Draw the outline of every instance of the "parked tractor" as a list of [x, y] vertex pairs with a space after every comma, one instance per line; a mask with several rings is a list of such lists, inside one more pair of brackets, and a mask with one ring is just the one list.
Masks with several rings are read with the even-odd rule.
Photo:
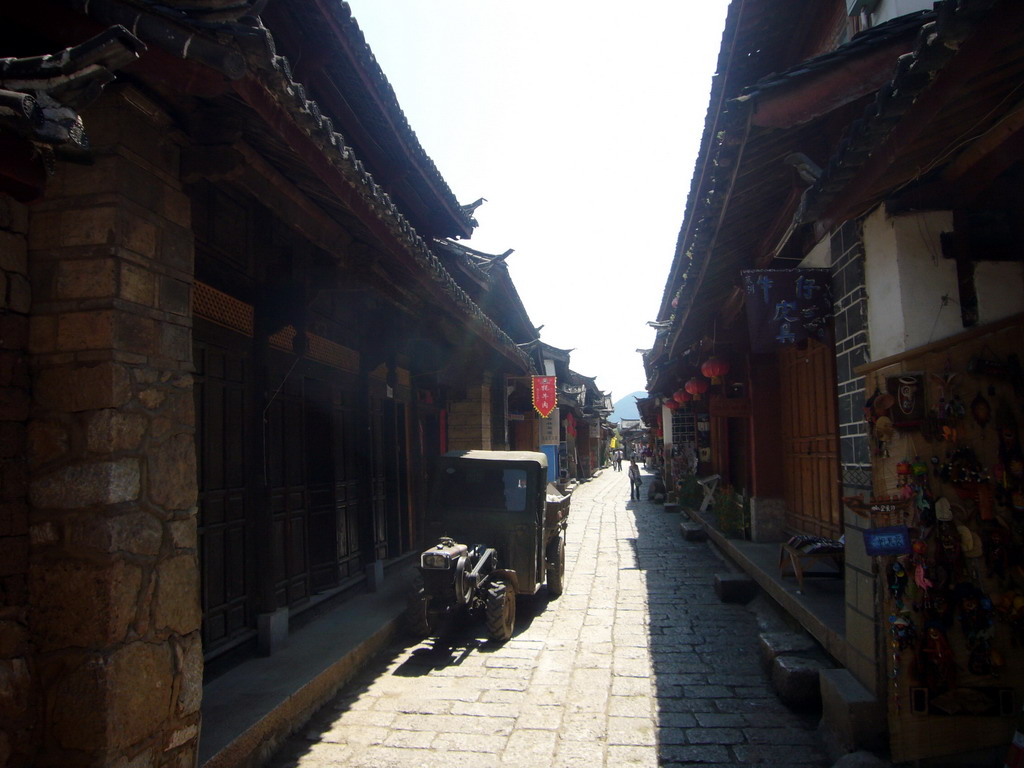
[[562, 593], [565, 565], [565, 533], [568, 521], [570, 497], [547, 482], [547, 456], [541, 452], [472, 450], [449, 452], [439, 459], [428, 511], [427, 534], [437, 542], [420, 555], [419, 576], [409, 596], [407, 619], [410, 630], [420, 638], [437, 634], [444, 618], [460, 613], [484, 618], [489, 638], [497, 642], [507, 642], [514, 630], [517, 595], [535, 595], [546, 582], [548, 597], [556, 597]]

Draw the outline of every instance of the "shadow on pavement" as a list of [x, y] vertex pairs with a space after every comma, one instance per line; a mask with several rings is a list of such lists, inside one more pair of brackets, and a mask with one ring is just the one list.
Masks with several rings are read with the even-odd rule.
[[714, 576], [732, 569], [707, 543], [685, 541], [680, 531], [681, 514], [665, 512], [663, 504], [645, 500], [627, 505], [635, 517], [637, 536], [630, 544], [638, 567], [645, 572], [649, 621], [649, 644], [656, 701], [658, 758], [661, 765], [690, 764], [724, 765], [767, 764], [818, 768], [829, 764], [817, 746], [816, 717], [792, 712], [778, 700], [760, 658], [758, 616], [746, 606], [719, 602], [714, 590]]
[[[287, 738], [274, 752], [274, 758], [267, 764], [273, 768], [294, 768], [320, 744], [345, 743], [345, 733], [335, 730], [335, 722], [344, 714], [364, 707], [363, 699], [374, 684], [388, 676], [413, 678], [426, 676], [436, 671], [459, 667], [474, 654], [488, 654], [499, 650], [503, 644], [493, 642], [487, 636], [483, 621], [469, 616], [454, 616], [444, 620], [437, 636], [423, 640], [412, 638], [403, 630], [386, 650], [370, 661], [365, 669], [339, 691], [334, 698], [313, 715], [304, 728]], [[517, 597], [514, 639], [528, 630], [534, 619], [544, 611], [552, 600], [543, 587], [536, 595]], [[400, 665], [394, 665], [413, 646], [417, 646]], [[420, 714], [427, 714], [430, 704], [426, 702]]]

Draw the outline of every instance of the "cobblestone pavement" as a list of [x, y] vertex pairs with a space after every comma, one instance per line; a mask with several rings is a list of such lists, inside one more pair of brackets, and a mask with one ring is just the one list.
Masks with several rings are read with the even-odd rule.
[[578, 489], [573, 500], [568, 533], [565, 592], [558, 600], [519, 598], [516, 636], [502, 647], [486, 642], [482, 627], [468, 625], [455, 629], [442, 642], [429, 640], [418, 645], [396, 644], [278, 753], [273, 768], [320, 768], [330, 766], [393, 768], [465, 765], [576, 768], [699, 764], [705, 766], [768, 765], [818, 768], [827, 764], [817, 745], [813, 722], [790, 712], [775, 696], [758, 657], [756, 617], [745, 607], [720, 603], [713, 592], [713, 575], [726, 569], [708, 544], [685, 542], [678, 531], [680, 517], [651, 502], [630, 502], [627, 475], [609, 470]]

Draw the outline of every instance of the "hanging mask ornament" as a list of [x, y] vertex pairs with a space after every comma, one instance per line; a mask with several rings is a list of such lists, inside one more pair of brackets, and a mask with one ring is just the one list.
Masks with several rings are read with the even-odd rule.
[[918, 383], [916, 379], [912, 377], [900, 377], [898, 381], [898, 405], [901, 412], [904, 416], [909, 416], [913, 414], [917, 406], [917, 395]]
[[978, 391], [975, 398], [972, 400], [970, 408], [972, 416], [977, 424], [984, 430], [985, 426], [989, 423], [992, 413], [991, 406], [988, 400]]

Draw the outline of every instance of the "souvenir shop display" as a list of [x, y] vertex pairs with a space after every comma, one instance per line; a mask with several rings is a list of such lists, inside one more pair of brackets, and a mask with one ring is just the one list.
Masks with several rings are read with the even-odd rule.
[[[844, 498], [847, 507], [870, 521], [864, 533], [865, 551], [877, 561], [879, 597], [883, 609], [890, 711], [905, 723], [959, 716], [1004, 718], [1017, 712], [1013, 692], [1024, 676], [1024, 497], [1024, 463], [1020, 435], [1023, 387], [1013, 376], [1020, 364], [988, 350], [967, 364], [946, 358], [934, 371], [879, 370], [868, 376], [864, 414], [871, 440], [874, 499]], [[933, 357], [920, 363], [939, 362]]]

